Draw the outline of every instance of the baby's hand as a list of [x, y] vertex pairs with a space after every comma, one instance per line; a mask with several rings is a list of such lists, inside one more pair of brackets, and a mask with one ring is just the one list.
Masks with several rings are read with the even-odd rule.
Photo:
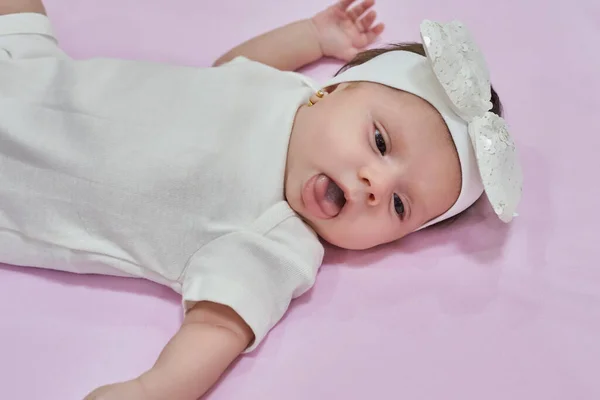
[[313, 17], [312, 21], [317, 31], [323, 55], [337, 58], [349, 62], [360, 50], [369, 45], [380, 35], [384, 28], [384, 24], [373, 25], [376, 17], [376, 11], [370, 10], [376, 0], [361, 0], [355, 7], [349, 8], [356, 0], [341, 0]]
[[148, 400], [149, 398], [140, 381], [137, 379], [129, 381], [100, 387], [85, 397], [85, 400]]

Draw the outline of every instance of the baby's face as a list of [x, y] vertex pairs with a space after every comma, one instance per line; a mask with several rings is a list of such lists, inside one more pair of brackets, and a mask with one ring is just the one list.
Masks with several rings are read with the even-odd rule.
[[351, 249], [365, 249], [401, 238], [448, 210], [458, 198], [461, 185], [461, 174], [459, 160], [449, 132], [441, 116], [429, 103], [412, 94], [374, 83], [361, 82], [356, 84], [342, 84], [311, 107], [303, 106], [298, 110], [289, 145], [285, 181], [285, 194], [288, 202], [323, 239], [339, 247]]

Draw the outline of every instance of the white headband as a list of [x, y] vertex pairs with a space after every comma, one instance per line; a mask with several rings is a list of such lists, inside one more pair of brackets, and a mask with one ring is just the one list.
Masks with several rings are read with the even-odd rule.
[[444, 24], [425, 20], [421, 25], [421, 35], [427, 57], [406, 51], [391, 51], [378, 56], [365, 63], [348, 69], [326, 83], [325, 87], [345, 82], [361, 81], [378, 83], [414, 94], [429, 102], [441, 114], [449, 129], [459, 156], [462, 175], [462, 183], [460, 195], [454, 205], [442, 215], [426, 223], [421, 229], [458, 214], [470, 206], [480, 197], [484, 190], [495, 212], [502, 221], [508, 222], [512, 219], [521, 197], [522, 185], [522, 174], [514, 143], [502, 118], [491, 112], [491, 85], [484, 59], [465, 27], [458, 21]]

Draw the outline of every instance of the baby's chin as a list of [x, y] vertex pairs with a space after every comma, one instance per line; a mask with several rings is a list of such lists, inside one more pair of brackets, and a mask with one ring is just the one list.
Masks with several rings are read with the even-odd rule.
[[323, 227], [318, 224], [313, 225], [309, 223], [311, 227], [322, 240], [336, 247], [348, 250], [366, 250], [377, 246], [384, 243], [373, 242], [372, 240], [363, 240], [357, 235], [353, 235], [346, 232], [342, 234], [336, 229], [329, 229], [329, 227]]

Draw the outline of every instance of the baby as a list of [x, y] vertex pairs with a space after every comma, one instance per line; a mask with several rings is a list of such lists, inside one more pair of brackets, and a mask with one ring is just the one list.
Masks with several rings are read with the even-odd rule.
[[[502, 119], [500, 100], [492, 89], [482, 55], [461, 23], [442, 24], [426, 21], [421, 25], [422, 42], [359, 52], [374, 41], [385, 28], [375, 22], [374, 0], [343, 0], [307, 20], [295, 22], [244, 43], [217, 60], [214, 67], [204, 69], [111, 59], [73, 60], [59, 48], [40, 0], [3, 0], [0, 11], [0, 262], [81, 273], [141, 277], [170, 287], [182, 295], [185, 316], [181, 328], [164, 349], [153, 367], [136, 379], [95, 389], [86, 399], [196, 399], [204, 394], [238, 355], [254, 349], [282, 317], [291, 301], [312, 287], [325, 250], [318, 238], [347, 249], [364, 249], [386, 243], [461, 213], [485, 192], [499, 219], [510, 222], [520, 198], [522, 177], [513, 142]], [[340, 73], [322, 86], [293, 71], [327, 55], [349, 62]]]

